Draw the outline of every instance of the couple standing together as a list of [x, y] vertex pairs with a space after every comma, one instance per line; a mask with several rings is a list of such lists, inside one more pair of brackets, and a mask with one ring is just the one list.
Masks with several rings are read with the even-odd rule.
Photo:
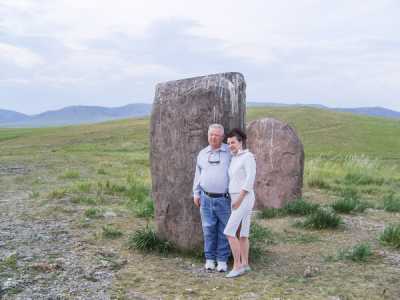
[[251, 270], [248, 263], [250, 222], [251, 213], [255, 200], [253, 189], [256, 171], [256, 163], [252, 153], [245, 149], [246, 135], [239, 129], [234, 129], [227, 134], [227, 144], [222, 143], [224, 136], [224, 127], [219, 124], [211, 124], [208, 130], [208, 146], [200, 151], [197, 158], [196, 169], [193, 187], [194, 203], [200, 210], [204, 239], [204, 249], [206, 261], [205, 269], [227, 272], [227, 263], [231, 250], [234, 261], [232, 270], [225, 277], [231, 278], [239, 276]]

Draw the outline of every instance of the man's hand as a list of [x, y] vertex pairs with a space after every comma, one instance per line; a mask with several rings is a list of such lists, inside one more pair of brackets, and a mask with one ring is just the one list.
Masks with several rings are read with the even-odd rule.
[[200, 208], [200, 197], [198, 196], [194, 196], [193, 200], [196, 207]]

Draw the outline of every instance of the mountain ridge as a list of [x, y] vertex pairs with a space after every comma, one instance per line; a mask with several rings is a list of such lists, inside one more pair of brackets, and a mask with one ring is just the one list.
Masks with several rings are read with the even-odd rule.
[[[59, 126], [96, 123], [111, 120], [136, 117], [145, 117], [150, 115], [153, 104], [143, 103], [133, 103], [117, 107], [92, 106], [82, 105], [69, 106], [56, 110], [51, 110], [33, 115], [29, 115], [10, 110], [0, 109], [0, 127], [36, 127]], [[339, 108], [331, 108], [324, 105], [316, 104], [289, 104], [273, 102], [253, 102], [249, 101], [247, 104], [248, 107], [310, 107], [341, 112], [346, 112], [355, 114], [396, 119], [400, 119], [400, 112], [377, 106], [373, 107]]]

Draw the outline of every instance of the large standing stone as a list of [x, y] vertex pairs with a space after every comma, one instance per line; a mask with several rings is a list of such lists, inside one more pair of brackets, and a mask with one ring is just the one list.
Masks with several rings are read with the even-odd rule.
[[199, 211], [193, 204], [192, 187], [197, 154], [204, 147], [208, 145], [207, 136], [208, 126], [213, 123], [221, 123], [227, 131], [235, 127], [244, 128], [245, 114], [245, 83], [242, 73], [224, 73], [173, 81], [157, 84], [151, 119], [151, 127], [150, 136], [151, 150], [150, 154], [152, 181], [152, 195], [155, 202], [155, 217], [157, 233], [161, 237], [173, 242], [182, 249], [194, 249], [202, 245], [202, 232]]
[[272, 118], [266, 118], [251, 122], [247, 127], [248, 147], [255, 156], [257, 165], [257, 171], [255, 187], [256, 201], [256, 208], [260, 209], [268, 207], [281, 208], [287, 201], [292, 201], [300, 197], [303, 183], [304, 159], [304, 153], [303, 146], [299, 138], [293, 129], [287, 124]]

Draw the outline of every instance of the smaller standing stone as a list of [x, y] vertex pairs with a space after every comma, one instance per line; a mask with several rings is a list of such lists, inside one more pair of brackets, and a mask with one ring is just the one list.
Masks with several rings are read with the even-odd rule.
[[255, 155], [257, 164], [257, 171], [255, 187], [256, 201], [256, 208], [261, 209], [269, 207], [280, 208], [286, 203], [292, 201], [301, 197], [301, 191], [303, 183], [304, 159], [304, 153], [303, 146], [299, 138], [293, 129], [287, 124], [275, 119], [269, 118], [252, 121], [247, 127], [248, 147], [251, 152]]

